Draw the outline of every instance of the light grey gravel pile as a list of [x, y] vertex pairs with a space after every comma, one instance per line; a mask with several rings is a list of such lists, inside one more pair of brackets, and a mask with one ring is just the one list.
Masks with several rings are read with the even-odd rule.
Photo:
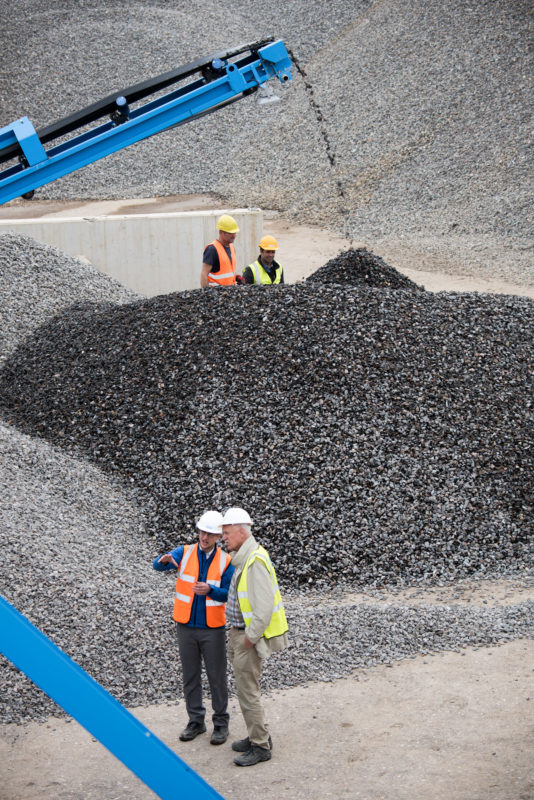
[[[295, 58], [294, 80], [285, 88], [271, 81], [282, 102], [259, 107], [251, 97], [198, 122], [156, 136], [41, 189], [40, 198], [122, 198], [212, 192], [231, 205], [274, 208], [301, 222], [322, 224], [362, 242], [387, 236], [431, 239], [441, 255], [455, 256], [471, 269], [497, 274], [513, 283], [534, 283], [533, 269], [532, 48], [534, 21], [530, 0], [429, 0], [423, 4], [404, 0], [333, 2], [291, 0], [283, 5], [268, 0], [235, 0], [222, 4], [193, 1], [184, 6], [164, 2], [84, 0], [21, 0], [9, 7], [9, 24], [3, 27], [0, 54], [1, 125], [27, 114], [38, 128], [120, 89], [203, 56], [273, 35], [282, 38]], [[480, 264], [481, 239], [487, 256]]]
[[119, 303], [130, 302], [138, 296], [133, 292], [89, 265], [83, 264], [77, 259], [57, 249], [40, 243], [26, 236], [3, 233], [0, 237], [0, 365], [7, 356], [35, 330], [53, 316], [74, 303], [83, 301]]

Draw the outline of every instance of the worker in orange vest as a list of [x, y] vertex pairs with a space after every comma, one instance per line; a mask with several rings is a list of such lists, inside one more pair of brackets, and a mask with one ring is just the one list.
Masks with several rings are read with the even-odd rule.
[[217, 221], [217, 228], [219, 232], [218, 238], [205, 247], [203, 257], [200, 280], [200, 284], [202, 288], [209, 286], [227, 286], [236, 284], [236, 255], [233, 243], [239, 230], [236, 220], [231, 215], [223, 214]]
[[228, 701], [225, 623], [225, 605], [233, 572], [230, 556], [217, 546], [222, 534], [222, 515], [216, 511], [206, 511], [198, 521], [199, 539], [198, 544], [183, 545], [155, 559], [153, 566], [158, 571], [177, 570], [173, 617], [177, 624], [177, 636], [183, 675], [183, 689], [189, 721], [179, 738], [183, 741], [189, 741], [206, 731], [205, 718], [206, 710], [202, 701], [201, 664], [203, 659], [211, 692], [214, 728], [210, 741], [213, 745], [223, 744], [228, 736], [229, 715], [227, 709]]

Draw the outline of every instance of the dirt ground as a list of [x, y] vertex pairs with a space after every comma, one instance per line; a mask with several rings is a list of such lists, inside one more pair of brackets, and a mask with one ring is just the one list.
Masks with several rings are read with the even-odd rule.
[[[229, 742], [221, 747], [210, 746], [208, 734], [184, 744], [177, 737], [186, 720], [182, 701], [133, 710], [135, 715], [228, 800], [359, 800], [534, 800], [534, 640], [518, 640], [492, 648], [468, 648], [460, 652], [424, 653], [392, 665], [356, 671], [350, 678], [294, 688], [264, 698], [274, 743], [273, 760], [248, 769], [234, 767]], [[147, 800], [156, 796], [75, 721], [51, 717], [47, 722], [2, 726], [0, 737], [0, 800]], [[280, 239], [288, 281], [297, 281], [349, 246], [349, 242], [319, 229], [292, 225], [275, 215], [267, 216], [263, 227]], [[534, 289], [429, 270], [427, 254], [413, 243], [411, 252], [396, 260], [394, 241], [377, 248], [365, 242], [365, 246], [429, 290], [484, 291], [534, 295]], [[496, 584], [481, 583], [444, 590], [421, 591], [375, 597], [356, 595], [361, 603], [443, 603], [502, 604], [534, 599], [534, 587], [503, 581]], [[134, 213], [169, 210], [164, 202], [144, 201], [67, 204], [70, 213]], [[217, 207], [211, 198], [181, 198], [174, 210]], [[231, 702], [231, 739], [246, 735], [235, 698]], [[66, 213], [64, 209], [41, 203], [31, 207], [31, 215]], [[24, 207], [11, 204], [3, 209], [2, 216], [29, 216]], [[177, 785], [176, 797], [184, 797]]]
[[[356, 671], [351, 677], [333, 682], [313, 683], [265, 696], [265, 707], [273, 738], [273, 760], [244, 770], [233, 765], [230, 741], [218, 748], [209, 744], [209, 733], [185, 744], [177, 736], [187, 720], [182, 701], [132, 710], [135, 715], [227, 800], [451, 800], [533, 800], [534, 794], [534, 641], [521, 639], [493, 648], [467, 648], [458, 652], [422, 653], [391, 665]], [[46, 722], [3, 726], [0, 738], [0, 800], [147, 800], [156, 796], [75, 721], [52, 717]], [[421, 591], [412, 590], [392, 595], [349, 595], [345, 599], [370, 604], [458, 603], [500, 605], [534, 599], [534, 588], [507, 581]], [[235, 697], [230, 704], [232, 739], [246, 734]]]

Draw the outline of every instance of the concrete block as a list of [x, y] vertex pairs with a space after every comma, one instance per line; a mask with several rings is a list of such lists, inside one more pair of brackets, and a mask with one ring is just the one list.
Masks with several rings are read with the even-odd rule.
[[0, 220], [0, 233], [8, 231], [24, 234], [44, 243], [52, 245], [92, 265], [142, 295], [149, 296], [199, 288], [200, 270], [204, 246], [217, 238], [216, 220], [223, 213], [230, 213], [236, 220], [240, 229], [235, 244], [239, 271], [258, 256], [258, 245], [263, 229], [263, 212], [259, 209], [226, 209], [189, 212], [97, 216], [91, 217], [59, 217], [13, 220]]

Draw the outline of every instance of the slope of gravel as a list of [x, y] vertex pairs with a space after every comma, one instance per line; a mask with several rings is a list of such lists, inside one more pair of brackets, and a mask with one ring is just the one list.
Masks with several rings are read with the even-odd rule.
[[423, 290], [407, 277], [388, 265], [379, 257], [363, 248], [356, 249], [352, 248], [339, 254], [306, 278], [307, 282], [358, 286], [368, 286], [378, 288]]
[[[411, 289], [339, 285], [347, 257], [321, 269], [336, 282], [313, 281], [263, 292], [253, 289], [191, 292], [129, 302], [132, 294], [66, 255], [21, 236], [1, 236], [3, 280], [0, 451], [0, 592], [118, 698], [129, 706], [171, 700], [182, 690], [171, 616], [173, 576], [155, 573], [150, 565], [157, 552], [194, 537], [193, 518], [206, 507], [241, 502], [254, 513], [258, 538], [271, 550], [285, 588], [292, 648], [265, 666], [265, 690], [346, 676], [354, 670], [429, 652], [500, 643], [534, 634], [534, 608], [530, 601], [481, 609], [456, 605], [352, 604], [315, 608], [306, 587], [313, 585], [329, 600], [334, 588], [441, 584], [462, 577], [507, 577], [528, 583], [533, 564], [532, 487], [532, 330], [534, 304], [525, 298], [425, 293]], [[0, 722], [20, 722], [57, 713], [56, 706], [2, 657]], [[371, 278], [381, 277], [384, 267], [368, 255]]]
[[[146, 535], [144, 515], [126, 491], [88, 463], [74, 459], [45, 443], [0, 424], [0, 543], [2, 551], [0, 593], [122, 702], [132, 706], [171, 701], [181, 696], [182, 685], [171, 618], [174, 576], [154, 572], [150, 564], [157, 551]], [[266, 692], [319, 680], [331, 681], [351, 674], [354, 669], [370, 667], [425, 653], [459, 649], [470, 646], [490, 646], [531, 635], [534, 630], [534, 603], [527, 601], [503, 607], [476, 608], [454, 603], [448, 605], [344, 604], [342, 615], [335, 604], [313, 610], [307, 594], [292, 593], [287, 596], [288, 617], [291, 628], [291, 649], [267, 662], [262, 682]], [[0, 657], [0, 723], [17, 723], [61, 713], [57, 706], [6, 660]], [[191, 536], [191, 527], [180, 532], [182, 539]]]
[[189, 523], [193, 509], [241, 503], [252, 510], [277, 562], [281, 578], [286, 584], [354, 582], [391, 584], [513, 572], [533, 565], [533, 443], [532, 388], [534, 303], [526, 298], [484, 295], [455, 295], [307, 283], [261, 292], [254, 288], [211, 292], [204, 290], [162, 296], [121, 306], [85, 304], [71, 307], [40, 328], [7, 362], [0, 375], [1, 408], [6, 421], [89, 459], [135, 488], [160, 546], [172, 544], [172, 531]]
[[534, 21], [529, 0], [496, 0], [411, 3], [406, 0], [349, 3], [290, 0], [284, 6], [265, 0], [216, 4], [193, 2], [177, 7], [164, 2], [65, 0], [52, 5], [44, 0], [23, 0], [9, 7], [9, 24], [2, 30], [0, 85], [3, 125], [26, 113], [38, 128], [123, 87], [197, 58], [272, 35], [282, 38], [295, 57], [294, 79], [286, 89], [271, 82], [282, 102], [259, 107], [251, 97], [193, 124], [159, 135], [41, 189], [43, 198], [120, 198], [211, 192], [230, 205], [274, 208], [297, 220], [327, 226], [359, 241], [387, 236], [432, 237], [453, 253], [461, 236], [467, 267], [480, 271], [480, 240], [491, 244], [486, 263], [518, 283], [533, 283], [533, 186], [531, 97], [533, 89], [532, 44]]
[[57, 249], [38, 242], [26, 236], [2, 233], [0, 237], [0, 275], [2, 286], [0, 297], [0, 362], [42, 324], [74, 302], [97, 301], [116, 303], [130, 302], [139, 296], [108, 276]]

